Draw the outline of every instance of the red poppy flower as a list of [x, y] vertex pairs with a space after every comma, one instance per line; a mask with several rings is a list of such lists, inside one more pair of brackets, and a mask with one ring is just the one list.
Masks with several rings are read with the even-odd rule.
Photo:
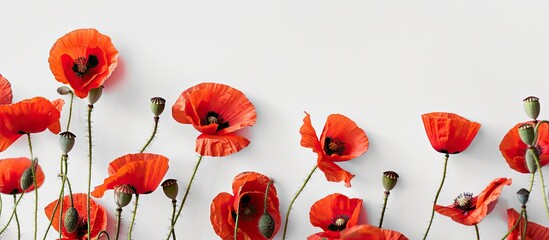
[[11, 87], [11, 85], [8, 80], [1, 75], [0, 76], [0, 105], [7, 104], [11, 104], [12, 102], [13, 97]]
[[256, 113], [255, 108], [242, 92], [229, 86], [217, 83], [201, 83], [186, 90], [181, 94], [175, 103], [172, 108], [172, 115], [177, 122], [184, 124], [191, 124], [202, 134], [197, 137], [195, 151], [201, 155], [218, 157], [219, 156], [225, 156], [239, 151], [249, 145], [250, 141], [234, 132], [245, 127], [254, 125], [256, 121]]
[[[77, 193], [72, 195], [74, 206], [78, 213], [78, 221], [76, 229], [71, 233], [67, 232], [64, 226], [64, 217], [66, 213], [71, 206], [70, 196], [68, 195], [63, 197], [62, 212], [63, 220], [61, 227], [61, 231], [63, 240], [80, 240], [89, 239], [87, 235], [88, 231], [87, 214], [87, 195], [83, 193]], [[107, 213], [104, 207], [97, 203], [92, 199], [90, 199], [90, 212], [91, 232], [90, 230], [91, 239], [96, 239], [101, 231], [107, 230]], [[48, 219], [53, 223], [52, 225], [56, 231], [60, 232], [59, 225], [59, 206], [55, 213], [53, 211], [58, 201], [57, 199], [45, 207], [45, 213]]]
[[385, 229], [381, 229], [374, 226], [368, 225], [359, 225], [346, 229], [341, 232], [341, 240], [361, 240], [365, 239], [378, 240], [408, 240], [408, 238], [402, 234], [396, 231]]
[[[261, 233], [258, 227], [258, 222], [264, 211], [264, 199], [267, 186], [271, 179], [264, 175], [254, 172], [244, 172], [239, 174], [234, 178], [232, 186], [233, 191], [233, 195], [226, 192], [219, 193], [213, 200], [210, 207], [210, 220], [215, 232], [221, 239], [230, 240], [234, 239], [235, 220], [237, 213], [237, 208], [239, 213], [238, 226], [238, 239], [256, 240], [261, 239], [266, 239]], [[270, 240], [275, 236], [280, 227], [281, 218], [279, 210], [279, 201], [276, 189], [273, 184], [270, 184], [268, 193], [267, 212], [274, 220], [274, 231]]]
[[149, 153], [138, 153], [136, 154], [128, 154], [114, 160], [109, 164], [108, 171], [109, 177], [107, 177], [102, 185], [96, 186], [91, 195], [97, 198], [101, 198], [106, 190], [113, 189], [117, 186], [125, 184], [132, 186], [135, 190], [136, 194], [147, 194], [153, 192], [160, 184], [168, 169], [168, 158], [164, 157], [165, 156]]
[[60, 99], [51, 102], [42, 97], [35, 97], [14, 104], [0, 105], [0, 152], [6, 149], [21, 136], [28, 133], [38, 133], [47, 129], [56, 134], [60, 132], [60, 114], [64, 101]]
[[319, 200], [313, 204], [310, 210], [310, 221], [313, 226], [319, 227], [324, 231], [312, 235], [308, 237], [308, 240], [328, 238], [329, 239], [340, 239], [340, 232], [346, 229], [357, 225], [358, 219], [362, 204], [362, 200], [357, 198], [350, 199], [346, 196], [339, 193], [334, 193]]
[[368, 150], [369, 143], [366, 134], [355, 122], [344, 116], [339, 114], [332, 114], [328, 117], [321, 135], [319, 139], [311, 123], [310, 116], [307, 112], [299, 132], [302, 134], [301, 143], [302, 147], [311, 148], [318, 155], [317, 162], [318, 168], [323, 171], [328, 181], [338, 182], [345, 181], [345, 186], [350, 187], [350, 182], [354, 175], [344, 170], [333, 162], [347, 161], [359, 156]]
[[[20, 180], [25, 170], [31, 166], [31, 160], [25, 157], [21, 157], [19, 158], [9, 158], [0, 160], [0, 193], [7, 194], [18, 194], [23, 192], [23, 189], [21, 189], [21, 184]], [[45, 177], [40, 165], [36, 164], [35, 174], [36, 178], [36, 183], [39, 188], [43, 184]], [[29, 192], [34, 190], [34, 184], [24, 191]]]
[[48, 61], [52, 72], [56, 80], [64, 84], [69, 84], [78, 98], [86, 98], [91, 89], [100, 87], [115, 69], [118, 63], [118, 52], [112, 43], [109, 37], [100, 33], [95, 29], [78, 29], [68, 33], [57, 40], [50, 50], [50, 55]]
[[[518, 129], [521, 125], [526, 124], [530, 124], [534, 127], [536, 125], [532, 122], [526, 122], [524, 123], [519, 123], [509, 130], [500, 143], [499, 148], [503, 156], [510, 167], [515, 170], [522, 173], [530, 173], [526, 165], [525, 154], [527, 150], [528, 146], [522, 141], [519, 135]], [[549, 163], [549, 124], [541, 124], [538, 129], [538, 139], [536, 148], [538, 152], [540, 159], [540, 165], [543, 166]]]
[[[526, 238], [523, 240], [534, 240], [549, 239], [549, 228], [543, 226], [533, 222], [528, 221], [526, 232]], [[518, 226], [511, 232], [507, 238], [507, 240], [517, 240], [521, 239], [522, 231], [524, 228], [524, 219], [522, 216]], [[508, 218], [508, 222], [509, 230], [514, 226], [517, 220], [521, 216], [518, 212], [511, 208], [507, 209]]]
[[427, 135], [432, 146], [435, 150], [442, 153], [453, 154], [463, 152], [470, 144], [473, 140], [481, 126], [480, 123], [472, 122], [454, 113], [436, 112], [421, 115]]
[[489, 214], [494, 207], [502, 190], [505, 185], [511, 185], [512, 180], [507, 178], [497, 178], [490, 183], [486, 189], [481, 192], [478, 196], [473, 197], [471, 193], [467, 193], [461, 194], [454, 200], [454, 204], [446, 206], [435, 205], [435, 210], [441, 214], [450, 217], [457, 222], [469, 226], [478, 224], [488, 214]]

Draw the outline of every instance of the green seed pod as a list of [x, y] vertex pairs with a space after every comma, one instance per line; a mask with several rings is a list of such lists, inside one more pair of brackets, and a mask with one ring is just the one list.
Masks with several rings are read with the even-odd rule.
[[524, 124], [520, 126], [519, 126], [518, 130], [521, 140], [526, 144], [530, 146], [533, 144], [535, 135], [533, 126], [530, 124]]
[[66, 95], [72, 93], [72, 91], [69, 87], [65, 86], [60, 86], [62, 87], [57, 88], [57, 92], [61, 95]]
[[265, 238], [269, 239], [273, 236], [275, 228], [275, 224], [274, 220], [271, 215], [267, 212], [264, 212], [260, 218], [258, 222], [258, 227], [261, 233]]
[[161, 115], [165, 108], [165, 103], [166, 103], [165, 99], [164, 99], [160, 97], [154, 97], [149, 100], [151, 101], [150, 106], [151, 110], [154, 116], [157, 117]]
[[88, 101], [90, 105], [92, 105], [96, 103], [100, 98], [102, 94], [104, 86], [103, 88], [103, 86], [99, 86], [101, 87], [91, 89], [89, 92], [88, 97]]
[[63, 154], [68, 154], [72, 149], [74, 145], [75, 141], [75, 137], [77, 137], [72, 133], [67, 131], [59, 134], [60, 138], [59, 139], [59, 143], [61, 150]]
[[383, 187], [384, 187], [386, 191], [390, 191], [396, 186], [399, 175], [395, 172], [391, 171], [387, 171], [383, 173], [382, 180]]
[[67, 232], [71, 233], [75, 231], [77, 228], [79, 220], [79, 215], [77, 209], [73, 207], [70, 207], [65, 214], [64, 219], [64, 225], [67, 231]]
[[36, 166], [37, 162], [36, 158], [33, 162], [32, 160], [31, 166], [30, 166], [25, 170], [21, 176], [20, 181], [20, 185], [22, 190], [25, 191], [34, 185], [34, 179], [32, 167], [33, 168], [36, 175]]
[[534, 120], [536, 120], [539, 115], [540, 111], [540, 107], [539, 98], [538, 98], [534, 96], [529, 96], [523, 100], [523, 104], [525, 112], [527, 115], [529, 117]]
[[517, 190], [517, 196], [519, 201], [522, 205], [526, 205], [526, 204], [528, 201], [530, 192], [526, 189], [525, 188], [521, 188], [518, 192]]
[[163, 189], [163, 191], [167, 197], [173, 200], [175, 200], [178, 194], [178, 187], [177, 180], [175, 179], [167, 179], [161, 184]]
[[525, 154], [525, 159], [527, 167], [530, 172], [531, 173], [535, 173], [537, 169], [536, 159], [539, 159], [539, 156], [537, 150], [533, 147], [529, 147], [531, 148], [528, 148]]
[[126, 206], [131, 202], [132, 198], [132, 196], [135, 192], [131, 186], [127, 185], [119, 185], [121, 186], [117, 186], [114, 190], [114, 194], [115, 202], [116, 203], [118, 207], [122, 208]]

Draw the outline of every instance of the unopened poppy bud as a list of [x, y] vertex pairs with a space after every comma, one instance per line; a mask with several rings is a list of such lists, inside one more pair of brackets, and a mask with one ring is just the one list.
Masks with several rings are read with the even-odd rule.
[[519, 201], [522, 205], [526, 205], [527, 201], [528, 201], [530, 192], [526, 189], [525, 188], [521, 188], [518, 192], [517, 190], [517, 196]]
[[178, 187], [177, 180], [173, 179], [167, 179], [161, 184], [163, 188], [163, 190], [166, 196], [171, 199], [174, 200], [176, 199], [178, 192]]
[[387, 192], [391, 190], [396, 186], [399, 175], [395, 172], [391, 171], [387, 171], [383, 173], [382, 182], [383, 186]]
[[529, 147], [531, 148], [528, 148], [525, 154], [525, 158], [527, 167], [530, 172], [531, 173], [535, 173], [537, 169], [536, 159], [539, 159], [538, 150], [533, 147]]
[[88, 97], [88, 101], [90, 105], [92, 105], [96, 103], [100, 98], [102, 94], [104, 86], [103, 88], [103, 86], [99, 86], [101, 87], [91, 89], [89, 92]]
[[267, 212], [264, 212], [260, 218], [258, 222], [258, 227], [261, 233], [265, 238], [270, 239], [272, 236], [274, 232], [275, 228], [275, 222], [271, 215]]
[[59, 143], [61, 150], [63, 154], [68, 154], [72, 149], [74, 145], [75, 141], [75, 137], [77, 137], [72, 133], [67, 131], [59, 134], [60, 138], [59, 139]]
[[153, 115], [157, 117], [161, 115], [164, 110], [166, 101], [163, 98], [159, 97], [154, 97], [150, 99], [151, 103], [150, 104], [151, 110], [153, 114]]
[[77, 209], [71, 206], [67, 211], [65, 214], [64, 219], [64, 225], [67, 231], [67, 232], [72, 233], [77, 229], [77, 227], [79, 219], [79, 215]]
[[540, 107], [539, 98], [538, 98], [534, 96], [529, 96], [523, 100], [523, 104], [525, 112], [527, 115], [529, 117], [534, 120], [536, 120], [539, 115], [540, 111]]
[[114, 190], [114, 194], [115, 202], [116, 203], [118, 207], [122, 208], [126, 206], [131, 202], [132, 196], [134, 192], [133, 188], [128, 185], [119, 185], [121, 186], [117, 186]]
[[37, 160], [35, 159], [36, 160], [32, 161], [31, 166], [30, 166], [26, 169], [25, 170], [21, 176], [20, 181], [20, 185], [22, 190], [24, 191], [30, 188], [34, 184], [33, 167], [36, 175], [36, 165]]
[[518, 129], [519, 135], [521, 139], [524, 143], [528, 145], [532, 145], [534, 141], [535, 133], [534, 134], [534, 129], [531, 124], [522, 124]]
[[58, 94], [62, 95], [66, 95], [72, 93], [72, 91], [69, 87], [65, 86], [62, 86], [58, 88], [57, 89]]

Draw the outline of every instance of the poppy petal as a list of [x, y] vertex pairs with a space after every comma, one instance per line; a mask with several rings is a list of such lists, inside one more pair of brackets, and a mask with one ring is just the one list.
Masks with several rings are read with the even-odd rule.
[[321, 144], [317, 136], [316, 132], [312, 125], [311, 121], [310, 116], [306, 111], [305, 113], [306, 115], [303, 120], [303, 124], [301, 128], [300, 129], [300, 133], [302, 137], [300, 142], [301, 146], [308, 148], [312, 148], [313, 152], [317, 153], [320, 158], [323, 154]]
[[454, 154], [465, 151], [468, 147], [476, 135], [481, 125], [478, 123], [470, 121], [454, 113], [436, 112], [421, 115], [427, 135], [432, 146], [435, 150], [442, 153]]
[[232, 205], [234, 201], [234, 197], [228, 193], [222, 192], [217, 195], [213, 200], [210, 207], [210, 220], [213, 228], [217, 235], [222, 239], [233, 239], [234, 233], [234, 220], [232, 216], [234, 209]]
[[[30, 159], [25, 157], [21, 157], [19, 158], [8, 158], [0, 160], [0, 193], [7, 194], [16, 194], [24, 192], [21, 188], [21, 178], [25, 170], [29, 168], [32, 164]], [[35, 173], [36, 179], [36, 186], [41, 187], [45, 179], [45, 176], [43, 171], [39, 164], [37, 164]], [[24, 191], [29, 192], [34, 190], [34, 184]]]
[[340, 234], [339, 232], [327, 231], [326, 232], [322, 232], [316, 233], [307, 237], [307, 240], [340, 240]]
[[353, 198], [351, 199], [342, 194], [335, 193], [327, 196], [315, 202], [311, 207], [309, 215], [311, 224], [314, 226], [322, 228], [326, 232], [332, 232], [329, 228], [333, 223], [334, 219], [341, 217], [342, 218], [346, 218], [346, 227], [348, 228], [357, 225], [358, 219], [361, 209], [362, 203], [362, 199]]
[[[499, 149], [501, 153], [510, 167], [515, 170], [522, 173], [530, 173], [526, 165], [526, 161], [524, 157], [528, 146], [521, 140], [518, 132], [518, 128], [522, 125], [526, 124], [530, 124], [535, 125], [531, 122], [525, 122], [523, 123], [519, 123], [509, 130], [502, 140], [499, 146]], [[538, 127], [538, 139], [537, 143], [539, 152], [540, 164], [542, 167], [549, 163], [549, 124], [543, 124]]]
[[342, 154], [331, 154], [331, 156], [327, 156], [332, 161], [348, 161], [361, 155], [367, 151], [369, 146], [369, 142], [365, 132], [360, 128], [359, 128], [355, 122], [343, 115], [339, 114], [330, 114], [328, 117], [320, 138], [320, 145], [323, 147], [327, 137], [334, 139], [338, 139], [344, 143], [344, 150]]
[[352, 179], [356, 175], [354, 175], [347, 171], [343, 169], [333, 162], [332, 161], [320, 160], [321, 161], [317, 161], [318, 168], [324, 173], [327, 180], [333, 182], [339, 182], [344, 181], [346, 187], [351, 187], [351, 183], [350, 183]]
[[341, 240], [361, 240], [365, 239], [378, 240], [384, 240], [386, 239], [382, 229], [369, 225], [359, 225], [349, 228], [346, 229], [341, 232]]
[[[526, 240], [549, 239], [549, 228], [543, 226], [534, 222], [528, 221], [526, 233]], [[521, 234], [524, 227], [524, 218], [521, 218], [519, 225], [511, 232], [507, 238], [507, 240], [516, 240], [520, 239]], [[515, 224], [520, 215], [516, 210], [510, 208], [507, 210], [508, 218], [508, 224], [510, 230]]]
[[0, 77], [0, 105], [7, 104], [11, 104], [13, 98], [11, 86], [10, 82], [4, 77], [1, 74]]
[[222, 135], [211, 135], [203, 134], [199, 135], [196, 141], [196, 147], [195, 151], [200, 154], [204, 156], [220, 157], [229, 155], [237, 152], [243, 149], [250, 144], [249, 140], [234, 133], [227, 133]]

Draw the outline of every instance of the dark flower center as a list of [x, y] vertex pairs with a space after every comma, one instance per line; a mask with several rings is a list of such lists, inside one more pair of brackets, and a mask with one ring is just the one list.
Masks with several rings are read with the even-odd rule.
[[326, 137], [324, 145], [324, 150], [327, 155], [337, 154], [338, 155], [343, 155], [345, 150], [345, 145], [343, 141], [338, 138], [336, 138]]
[[87, 59], [84, 57], [80, 57], [76, 59], [75, 58], [75, 63], [73, 65], [72, 69], [74, 73], [75, 73], [77, 77], [82, 78], [86, 75], [88, 75], [91, 69], [96, 67], [97, 66], [99, 62], [97, 57], [93, 55], [89, 55]]
[[463, 215], [464, 214], [476, 208], [473, 201], [473, 194], [471, 193], [462, 193], [454, 199], [454, 207], [462, 210]]
[[[251, 203], [251, 197], [247, 195], [245, 195], [240, 198], [239, 209], [239, 220], [252, 220], [257, 218], [258, 212], [257, 207]], [[234, 209], [231, 213], [233, 220], [236, 220], [236, 212]]]
[[218, 131], [223, 129], [229, 127], [229, 122], [224, 120], [220, 115], [219, 113], [212, 111], [208, 111], [206, 115], [206, 116], [202, 122], [203, 125], [217, 124], [218, 125], [216, 130]]
[[338, 232], [344, 230], [346, 227], [349, 217], [345, 215], [339, 215], [333, 219], [331, 224], [328, 227], [329, 230]]
[[76, 235], [78, 239], [82, 239], [86, 234], [87, 236], [88, 230], [88, 226], [87, 221], [86, 219], [82, 219], [81, 222], [78, 223], [76, 231]]

